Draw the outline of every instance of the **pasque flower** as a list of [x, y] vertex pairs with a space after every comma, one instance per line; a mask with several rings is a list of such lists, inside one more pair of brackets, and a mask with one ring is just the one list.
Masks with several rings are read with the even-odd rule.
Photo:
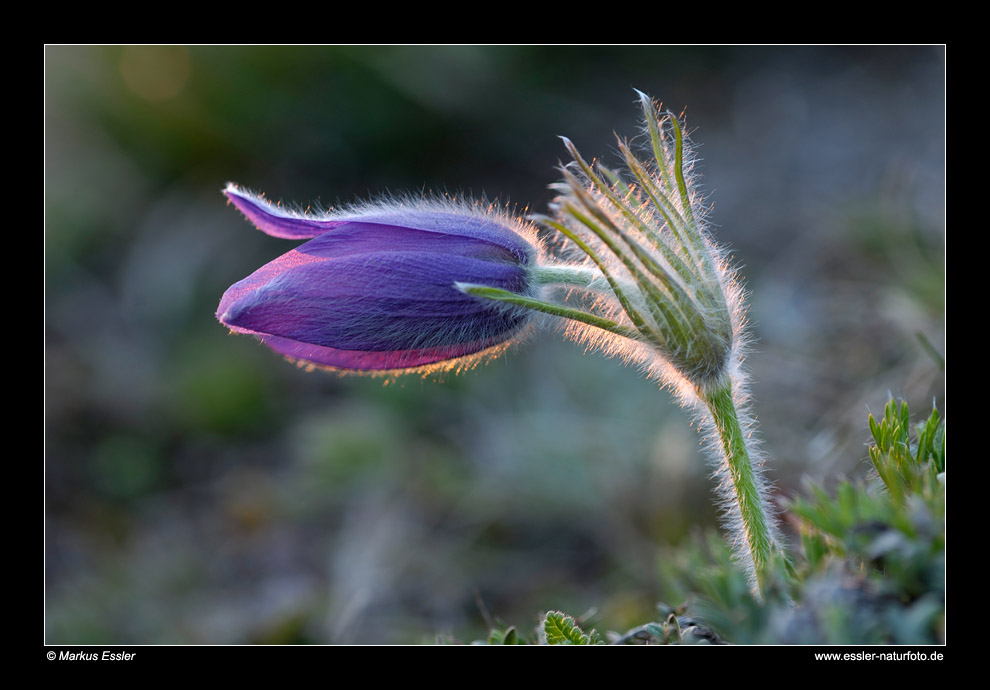
[[746, 401], [747, 380], [743, 363], [746, 340], [743, 297], [734, 271], [705, 224], [705, 211], [692, 174], [691, 150], [677, 117], [660, 111], [649, 97], [639, 94], [649, 144], [644, 158], [623, 141], [618, 142], [626, 168], [624, 175], [584, 159], [570, 140], [563, 140], [574, 161], [564, 167], [551, 215], [537, 218], [572, 249], [568, 257], [549, 262], [529, 223], [504, 214], [446, 202], [391, 202], [318, 217], [287, 211], [232, 185], [225, 190], [228, 199], [260, 229], [274, 237], [309, 240], [232, 286], [222, 298], [216, 317], [234, 331], [253, 334], [272, 349], [292, 359], [319, 366], [356, 371], [407, 370], [439, 365], [456, 366], [514, 341], [537, 312], [559, 318], [568, 335], [637, 362], [677, 392], [682, 402], [695, 411], [710, 443], [726, 526], [757, 591], [781, 544]]
[[460, 291], [455, 284], [464, 283], [484, 286], [524, 298], [534, 295], [533, 271], [539, 248], [527, 224], [500, 213], [486, 214], [453, 203], [421, 202], [365, 207], [346, 213], [315, 216], [289, 211], [230, 184], [223, 193], [256, 227], [277, 238], [308, 240], [227, 289], [220, 303], [216, 317], [233, 331], [255, 335], [271, 349], [294, 360], [318, 366], [355, 371], [374, 371], [408, 369], [459, 361], [511, 341], [525, 325], [533, 312], [520, 306], [478, 298]]

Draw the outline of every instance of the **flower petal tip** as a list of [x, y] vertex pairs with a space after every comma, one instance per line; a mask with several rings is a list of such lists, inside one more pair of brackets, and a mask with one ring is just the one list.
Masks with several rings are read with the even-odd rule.
[[311, 239], [339, 225], [339, 221], [311, 217], [303, 213], [292, 211], [270, 202], [261, 195], [252, 193], [231, 182], [222, 190], [229, 203], [233, 205], [258, 229], [271, 236], [283, 239]]

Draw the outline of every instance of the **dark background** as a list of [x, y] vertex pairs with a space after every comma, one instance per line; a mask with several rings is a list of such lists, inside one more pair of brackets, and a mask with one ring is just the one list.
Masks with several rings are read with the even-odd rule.
[[45, 642], [53, 643], [431, 642], [443, 635], [466, 641], [484, 635], [478, 596], [495, 617], [528, 629], [545, 609], [561, 608], [578, 615], [596, 607], [600, 627], [618, 629], [647, 621], [664, 594], [657, 575], [659, 560], [693, 530], [715, 524], [705, 461], [683, 411], [635, 371], [546, 332], [481, 369], [440, 382], [406, 378], [397, 383], [300, 371], [246, 337], [231, 337], [213, 316], [223, 290], [294, 245], [254, 231], [219, 193], [232, 180], [287, 202], [333, 204], [393, 191], [471, 193], [544, 212], [564, 151], [556, 135], [568, 135], [585, 154], [616, 163], [613, 131], [632, 138], [640, 131], [634, 86], [685, 115], [699, 151], [717, 237], [731, 247], [752, 295], [754, 399], [779, 496], [794, 496], [806, 476], [831, 486], [840, 475], [866, 475], [867, 412], [881, 410], [889, 392], [907, 397], [917, 415], [943, 400], [944, 375], [921, 341], [944, 354], [945, 54], [939, 47], [49, 47], [45, 48]]

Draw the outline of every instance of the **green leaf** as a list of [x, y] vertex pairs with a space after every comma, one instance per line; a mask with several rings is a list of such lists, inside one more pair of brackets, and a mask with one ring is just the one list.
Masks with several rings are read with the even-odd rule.
[[547, 613], [544, 622], [544, 629], [548, 644], [553, 645], [592, 645], [591, 638], [579, 628], [573, 618], [559, 611], [552, 611]]
[[811, 567], [814, 568], [818, 566], [830, 552], [829, 547], [827, 542], [821, 533], [808, 531], [801, 535], [805, 558]]
[[944, 473], [945, 469], [945, 427], [941, 426], [937, 431], [933, 443], [933, 452], [932, 456], [933, 462], [938, 473]]
[[652, 622], [644, 625], [644, 630], [657, 640], [663, 641], [665, 636], [663, 627], [660, 623]]
[[676, 615], [671, 613], [668, 617], [665, 623], [666, 634], [665, 638], [668, 644], [680, 644], [682, 640], [680, 625]]

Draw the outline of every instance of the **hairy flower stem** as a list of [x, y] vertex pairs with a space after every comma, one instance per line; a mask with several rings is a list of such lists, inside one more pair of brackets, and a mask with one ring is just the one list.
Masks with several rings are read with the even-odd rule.
[[737, 505], [742, 523], [742, 532], [746, 542], [746, 549], [752, 559], [758, 590], [763, 591], [766, 572], [774, 545], [771, 523], [772, 517], [769, 513], [760, 482], [755, 472], [733, 399], [732, 385], [727, 380], [723, 385], [710, 392], [699, 392], [700, 397], [711, 413], [713, 421], [726, 462], [732, 484], [732, 492]]
[[531, 271], [532, 278], [539, 284], [562, 284], [587, 287], [597, 282], [603, 282], [601, 274], [593, 269], [585, 267], [565, 265], [537, 265]]

